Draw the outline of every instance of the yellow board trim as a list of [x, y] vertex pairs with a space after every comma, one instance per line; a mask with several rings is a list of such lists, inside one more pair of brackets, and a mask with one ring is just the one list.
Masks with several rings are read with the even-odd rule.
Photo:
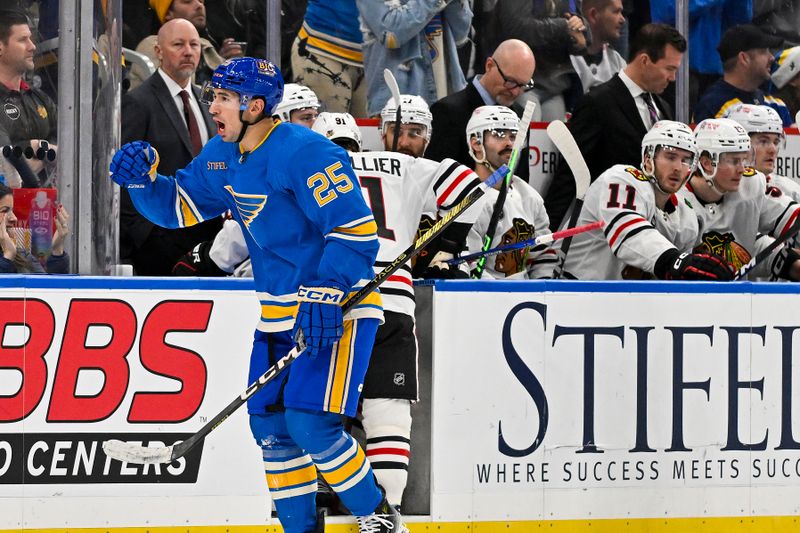
[[[537, 532], [560, 533], [614, 533], [618, 532], [635, 533], [773, 533], [800, 532], [800, 516], [744, 516], [740, 517], [700, 518], [627, 519], [481, 522], [405, 522], [411, 533], [524, 533]], [[283, 533], [281, 526], [244, 526], [222, 525], [218, 526], [136, 527], [25, 529], [0, 530], [0, 533], [195, 533]], [[333, 517], [328, 519], [325, 529], [326, 533], [359, 533], [355, 523], [332, 523], [346, 518]], [[426, 519], [413, 517], [409, 520]]]

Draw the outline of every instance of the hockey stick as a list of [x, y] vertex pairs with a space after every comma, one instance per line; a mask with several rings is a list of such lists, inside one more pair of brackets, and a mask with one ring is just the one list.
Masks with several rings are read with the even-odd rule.
[[395, 78], [390, 70], [387, 67], [384, 71], [384, 79], [391, 93], [396, 105], [395, 119], [394, 132], [391, 151], [396, 152], [400, 134], [401, 120], [401, 107], [399, 86], [398, 85]]
[[[547, 133], [561, 154], [573, 174], [576, 187], [576, 197], [566, 230], [570, 229], [576, 226], [583, 203], [584, 197], [591, 182], [591, 175], [587, 165], [573, 136], [565, 124], [557, 120], [550, 123], [547, 128]], [[560, 278], [563, 273], [564, 263], [572, 241], [572, 237], [567, 237], [562, 244], [562, 254], [560, 262], [555, 271], [555, 279]]]
[[[103, 443], [103, 451], [111, 458], [135, 464], [169, 463], [183, 456], [199, 443], [212, 431], [230, 416], [256, 392], [275, 379], [277, 375], [303, 353], [304, 348], [295, 346], [222, 410], [195, 433], [186, 440], [169, 446], [151, 448], [118, 440], [108, 440]], [[344, 315], [361, 301], [410, 259], [416, 255], [436, 237], [457, 217], [484, 195], [487, 190], [505, 177], [510, 170], [504, 165], [490, 176], [487, 180], [473, 190], [392, 262], [344, 303], [342, 310]]]
[[765, 260], [779, 247], [800, 232], [800, 216], [783, 234], [782, 234], [738, 270], [734, 276], [733, 281], [741, 280], [751, 271]]
[[[493, 208], [487, 228], [482, 247], [482, 251], [486, 251], [490, 249], [502, 213], [510, 182], [516, 168], [522, 148], [527, 139], [531, 121], [536, 105], [533, 101], [527, 101], [522, 117], [519, 123], [518, 133], [513, 146], [508, 166], [510, 171], [499, 192], [495, 202]], [[476, 264], [471, 276], [472, 278], [479, 279], [485, 267], [486, 258], [482, 257]]]
[[601, 228], [605, 225], [605, 221], [601, 220], [595, 222], [580, 226], [548, 234], [542, 235], [538, 237], [503, 246], [458, 257], [445, 261], [446, 264], [451, 265], [473, 260], [478, 258], [491, 256], [506, 252], [529, 247], [533, 247], [531, 251], [537, 251], [543, 249], [552, 242], [586, 232]]

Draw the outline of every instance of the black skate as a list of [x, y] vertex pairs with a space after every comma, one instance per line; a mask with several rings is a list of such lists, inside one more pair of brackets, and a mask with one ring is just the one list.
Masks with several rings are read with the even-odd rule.
[[385, 497], [372, 514], [365, 516], [361, 516], [355, 517], [359, 527], [359, 533], [410, 533], [404, 524], [401, 516], [397, 510], [387, 502]]

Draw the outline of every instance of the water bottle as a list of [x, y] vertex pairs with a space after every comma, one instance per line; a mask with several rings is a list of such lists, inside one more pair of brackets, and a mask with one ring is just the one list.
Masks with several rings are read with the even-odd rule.
[[53, 207], [52, 202], [48, 197], [46, 191], [39, 190], [31, 203], [31, 207], [29, 215], [29, 225], [31, 232], [31, 253], [44, 265], [51, 251], [53, 234]]

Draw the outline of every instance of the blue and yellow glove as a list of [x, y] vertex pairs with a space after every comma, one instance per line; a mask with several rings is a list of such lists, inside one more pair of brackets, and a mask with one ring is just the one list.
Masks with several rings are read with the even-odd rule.
[[341, 306], [348, 292], [347, 288], [335, 282], [330, 281], [312, 282], [298, 289], [297, 297], [299, 304], [293, 332], [293, 337], [296, 343], [301, 346], [305, 343], [307, 354], [312, 358], [317, 356], [320, 351], [335, 343], [343, 335], [343, 316]]
[[143, 188], [146, 184], [155, 181], [157, 169], [160, 159], [158, 153], [149, 143], [142, 141], [135, 141], [124, 145], [115, 153], [110, 166], [110, 176], [113, 181], [122, 187], [129, 188]]

